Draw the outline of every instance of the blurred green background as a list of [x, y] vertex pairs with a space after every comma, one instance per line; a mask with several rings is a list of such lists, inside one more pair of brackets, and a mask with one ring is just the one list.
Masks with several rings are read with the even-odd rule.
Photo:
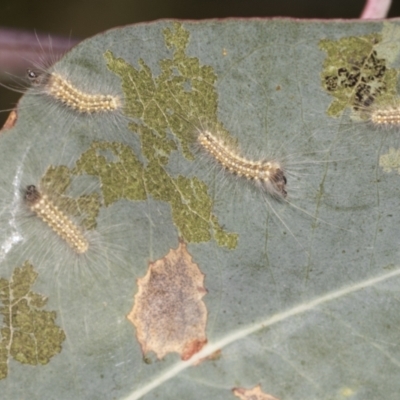
[[[36, 0], [2, 0], [0, 6], [0, 28], [22, 30], [33, 34], [35, 32], [81, 39], [91, 36], [113, 27], [165, 18], [196, 19], [236, 17], [267, 17], [282, 16], [298, 18], [316, 18], [321, 19], [344, 18], [358, 18], [364, 6], [365, 0], [281, 0], [277, 1], [259, 0], [185, 0], [115, 0], [111, 1], [99, 0]], [[21, 95], [1, 87], [0, 92], [0, 110], [12, 108], [18, 100]], [[0, 40], [0, 57], [16, 45], [7, 41], [7, 36], [3, 34], [3, 40]], [[391, 8], [389, 17], [400, 16], [400, 1], [395, 0]], [[15, 69], [0, 64], [1, 72], [16, 74]], [[1, 112], [0, 117], [0, 127], [7, 116], [8, 112]], [[22, 55], [23, 58], [29, 59], [29, 56]], [[29, 41], [24, 44], [29, 47]], [[2, 78], [4, 83], [4, 74]]]

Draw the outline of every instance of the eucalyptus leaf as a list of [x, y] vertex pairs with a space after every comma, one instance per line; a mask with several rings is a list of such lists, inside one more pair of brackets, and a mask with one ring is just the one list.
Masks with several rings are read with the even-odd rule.
[[[318, 22], [275, 19], [186, 22], [163, 21], [114, 29], [80, 43], [46, 72], [34, 74], [35, 82], [19, 102], [16, 125], [0, 135], [1, 223], [0, 309], [2, 314], [0, 353], [0, 394], [6, 399], [234, 399], [246, 395], [246, 388], [281, 399], [397, 399], [400, 392], [399, 233], [400, 142], [397, 128], [383, 128], [368, 121], [370, 109], [395, 107], [398, 88], [400, 24], [396, 20], [384, 22]], [[213, 134], [236, 160], [272, 161], [280, 164], [287, 179], [287, 197], [268, 192], [269, 188], [235, 170], [229, 171], [197, 142], [200, 133]], [[169, 353], [160, 341], [183, 332], [201, 309], [207, 343], [201, 335]], [[44, 193], [42, 211], [48, 214], [50, 201], [60, 226], [45, 221], [24, 198], [32, 184]], [[163, 267], [159, 284], [143, 292], [145, 274]], [[149, 315], [155, 321], [141, 340], [135, 323]], [[56, 75], [73, 88], [60, 93], [49, 90]], [[70, 246], [80, 231], [89, 243], [89, 249]], [[137, 307], [152, 289], [152, 300], [136, 313]], [[156, 341], [160, 352], [140, 340]], [[98, 110], [88, 108], [95, 97], [100, 103]], [[175, 267], [175, 280], [167, 274]], [[176, 298], [179, 306], [168, 305]]]

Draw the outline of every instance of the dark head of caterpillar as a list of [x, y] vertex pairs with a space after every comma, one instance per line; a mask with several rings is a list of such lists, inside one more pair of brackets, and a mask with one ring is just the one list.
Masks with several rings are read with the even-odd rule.
[[24, 197], [25, 201], [28, 206], [31, 206], [38, 202], [41, 198], [41, 196], [35, 185], [28, 185], [25, 191]]
[[31, 85], [36, 87], [46, 83], [50, 74], [43, 72], [39, 72], [32, 69], [27, 69], [26, 74], [27, 77]]

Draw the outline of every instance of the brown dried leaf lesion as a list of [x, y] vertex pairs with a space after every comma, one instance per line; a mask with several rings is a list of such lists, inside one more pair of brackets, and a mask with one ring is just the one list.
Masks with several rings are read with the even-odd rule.
[[257, 385], [251, 389], [247, 389], [239, 387], [240, 388], [234, 388], [232, 391], [234, 395], [242, 400], [279, 400], [279, 399], [269, 394], [263, 392], [261, 388], [261, 385]]
[[167, 354], [174, 352], [178, 353], [183, 360], [187, 360], [194, 354], [201, 350], [207, 341], [205, 330], [207, 319], [207, 310], [202, 298], [207, 292], [204, 286], [204, 275], [200, 270], [197, 264], [192, 261], [192, 257], [188, 251], [185, 243], [181, 242], [176, 250], [172, 248], [165, 257], [149, 264], [148, 270], [145, 276], [138, 279], [138, 292], [135, 296], [133, 308], [127, 317], [136, 328], [136, 335], [144, 354], [153, 351], [160, 360]]

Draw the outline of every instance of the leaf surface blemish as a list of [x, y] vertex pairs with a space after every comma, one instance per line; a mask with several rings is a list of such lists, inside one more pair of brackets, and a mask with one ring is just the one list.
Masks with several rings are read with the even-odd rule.
[[186, 246], [182, 241], [176, 250], [171, 250], [165, 257], [150, 264], [146, 275], [138, 280], [138, 292], [135, 296], [134, 305], [128, 317], [136, 329], [138, 340], [145, 355], [152, 350], [160, 360], [169, 353], [174, 352], [179, 354], [183, 360], [189, 359], [203, 347], [207, 341], [205, 330], [207, 319], [207, 310], [202, 298], [207, 292], [204, 286], [204, 275], [200, 270], [197, 264], [192, 261], [192, 257], [188, 252]]

